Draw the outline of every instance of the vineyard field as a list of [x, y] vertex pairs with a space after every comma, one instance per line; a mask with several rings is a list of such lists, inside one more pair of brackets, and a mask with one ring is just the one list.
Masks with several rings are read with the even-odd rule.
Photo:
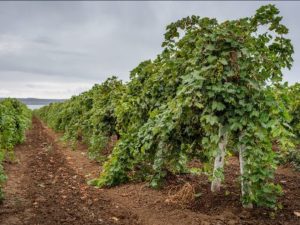
[[193, 15], [178, 20], [167, 25], [161, 51], [154, 59], [142, 61], [130, 71], [130, 78], [126, 83], [117, 76], [111, 76], [90, 89], [68, 99], [45, 99], [51, 103], [32, 110], [18, 100], [9, 98], [0, 100], [0, 214], [0, 225], [61, 225], [66, 224], [79, 225], [88, 224], [161, 225], [276, 225], [300, 225], [300, 83], [291, 84], [284, 81], [284, 73], [293, 67], [294, 46], [289, 37], [289, 31], [278, 8], [273, 3], [259, 7], [252, 16], [220, 22], [215, 19]]
[[[273, 211], [260, 208], [250, 210], [242, 208], [239, 199], [239, 186], [236, 180], [238, 169], [236, 158], [231, 159], [224, 173], [229, 177], [225, 183], [224, 188], [218, 195], [211, 195], [209, 182], [205, 176], [178, 176], [170, 178], [163, 189], [156, 190], [148, 186], [145, 182], [131, 183], [108, 189], [95, 189], [85, 183], [92, 177], [97, 176], [101, 169], [98, 162], [89, 160], [87, 146], [83, 143], [78, 143], [76, 152], [61, 139], [62, 135], [55, 133], [52, 129], [48, 128], [38, 119], [34, 118], [32, 127], [27, 134], [26, 142], [16, 147], [16, 157], [20, 160], [19, 164], [9, 164], [5, 166], [9, 178], [4, 190], [6, 199], [0, 209], [0, 224], [6, 225], [19, 224], [44, 224], [49, 225], [68, 224], [81, 225], [86, 224], [163, 225], [174, 225], [191, 224], [195, 225], [236, 224], [257, 224], [261, 225], [270, 224], [288, 224], [297, 225], [299, 220], [294, 214], [295, 209], [299, 208], [299, 191], [300, 173], [294, 171], [291, 166], [279, 167], [275, 179], [284, 186], [285, 196], [278, 200], [283, 203], [284, 208], [275, 215], [276, 219], [269, 214]], [[167, 201], [171, 196], [187, 182], [197, 185], [202, 194], [197, 200], [184, 205]]]

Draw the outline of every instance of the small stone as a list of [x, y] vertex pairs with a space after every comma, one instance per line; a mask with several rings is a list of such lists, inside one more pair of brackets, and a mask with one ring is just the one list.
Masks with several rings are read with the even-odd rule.
[[294, 215], [298, 217], [300, 217], [300, 211], [294, 211]]
[[111, 219], [113, 219], [114, 221], [118, 221], [120, 220], [116, 217], [112, 217]]
[[38, 186], [44, 188], [46, 186], [42, 183], [38, 184]]

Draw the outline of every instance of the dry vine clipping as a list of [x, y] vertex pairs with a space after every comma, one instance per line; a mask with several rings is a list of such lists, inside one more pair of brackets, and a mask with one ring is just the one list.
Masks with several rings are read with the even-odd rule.
[[182, 205], [187, 205], [191, 203], [195, 200], [196, 194], [194, 186], [189, 183], [185, 183], [175, 194], [171, 194], [172, 190], [169, 191], [168, 197], [165, 201], [166, 203], [170, 203]]

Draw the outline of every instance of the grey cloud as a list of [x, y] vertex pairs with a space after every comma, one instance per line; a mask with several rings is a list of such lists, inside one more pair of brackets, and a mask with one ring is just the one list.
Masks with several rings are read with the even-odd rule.
[[33, 41], [37, 43], [42, 44], [53, 46], [57, 46], [57, 42], [55, 42], [50, 38], [46, 36], [39, 36], [35, 38], [33, 38]]
[[[124, 80], [128, 80], [129, 72], [142, 61], [154, 57], [160, 52], [166, 25], [181, 18], [192, 14], [217, 18], [220, 21], [253, 15], [259, 6], [271, 2], [135, 2], [24, 2], [0, 2], [0, 95], [29, 95], [33, 97], [58, 97], [65, 98], [85, 90], [96, 82], [102, 82], [110, 75], [116, 75]], [[295, 61], [293, 69], [285, 73], [285, 79], [291, 82], [300, 81], [298, 74], [300, 70], [300, 41], [300, 17], [299, 13], [300, 7], [300, 2], [275, 2], [281, 11], [285, 23], [290, 29], [290, 35], [296, 50], [294, 57]], [[69, 87], [64, 90], [58, 91], [63, 87]], [[43, 81], [43, 88], [38, 88]]]

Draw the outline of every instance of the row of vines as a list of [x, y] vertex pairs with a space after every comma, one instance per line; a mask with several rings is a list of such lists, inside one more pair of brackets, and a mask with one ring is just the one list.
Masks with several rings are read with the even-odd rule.
[[14, 145], [21, 143], [25, 140], [25, 132], [29, 127], [31, 123], [31, 111], [22, 103], [15, 99], [8, 98], [0, 101], [0, 198], [2, 201], [3, 197], [2, 186], [5, 180], [6, 180], [6, 176], [3, 169], [3, 164], [2, 166], [4, 160], [14, 160]]
[[[83, 140], [89, 147], [90, 156], [99, 160], [105, 160], [104, 169], [99, 178], [92, 180], [91, 184], [98, 186], [112, 186], [137, 178], [149, 181], [151, 186], [160, 187], [168, 173], [189, 173], [187, 165], [192, 159], [200, 159], [204, 166], [203, 171], [211, 178], [211, 191], [216, 192], [220, 190], [223, 175], [224, 163], [228, 154], [239, 155], [241, 178], [242, 203], [245, 207], [260, 206], [276, 207], [276, 198], [281, 192], [280, 186], [273, 183], [274, 173], [281, 156], [288, 155], [300, 133], [299, 118], [299, 85], [290, 86], [282, 84], [283, 68], [291, 69], [293, 48], [290, 40], [286, 37], [288, 30], [281, 22], [278, 9], [272, 4], [260, 7], [254, 16], [220, 23], [215, 19], [193, 16], [184, 18], [168, 25], [162, 45], [163, 51], [153, 60], [144, 61], [130, 72], [130, 81], [124, 84], [114, 76], [103, 83], [95, 85], [91, 90], [74, 97], [62, 103], [53, 103], [37, 111], [38, 115], [51, 127], [58, 131], [64, 132], [66, 138], [74, 143], [78, 140]], [[106, 159], [103, 152], [114, 135], [118, 140], [110, 155]], [[279, 147], [280, 153], [273, 150], [274, 144]]]

